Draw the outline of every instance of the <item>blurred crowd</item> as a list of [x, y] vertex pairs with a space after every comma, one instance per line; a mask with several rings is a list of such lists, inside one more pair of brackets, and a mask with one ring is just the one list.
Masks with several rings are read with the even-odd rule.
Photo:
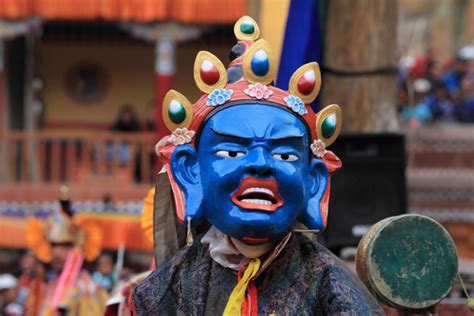
[[27, 252], [21, 259], [19, 263], [19, 271], [15, 275], [7, 273], [4, 274], [0, 274], [0, 315], [10, 316], [23, 315], [25, 314], [25, 307], [28, 296], [28, 284], [34, 276], [43, 271], [43, 266], [35, 257], [32, 253]]
[[[27, 252], [22, 257], [20, 261], [17, 273], [12, 274], [8, 273], [0, 274], [0, 315], [5, 316], [18, 316], [25, 315], [26, 306], [28, 305], [29, 293], [32, 281], [41, 274], [47, 280], [54, 278], [54, 269], [50, 266], [44, 264], [35, 257], [32, 252]], [[91, 275], [93, 282], [108, 292], [111, 297], [123, 288], [124, 283], [127, 283], [134, 274], [133, 270], [128, 267], [121, 267], [118, 272], [114, 261], [114, 256], [108, 253], [102, 253], [91, 266], [85, 269], [92, 272]], [[139, 270], [144, 270], [141, 266]]]
[[410, 128], [414, 128], [434, 122], [451, 122], [474, 123], [474, 46], [466, 46], [458, 52], [454, 58], [443, 64], [436, 63], [430, 55], [415, 58], [407, 57], [401, 59], [397, 80], [398, 102], [399, 112], [403, 123]]

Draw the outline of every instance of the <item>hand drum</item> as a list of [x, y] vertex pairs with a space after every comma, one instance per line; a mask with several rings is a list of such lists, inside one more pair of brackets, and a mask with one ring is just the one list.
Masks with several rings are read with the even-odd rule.
[[454, 242], [448, 233], [439, 223], [428, 217], [412, 214], [387, 218], [375, 224], [364, 236], [359, 243], [356, 262], [358, 274], [367, 287], [378, 300], [387, 305], [399, 309], [412, 311], [428, 309], [441, 301], [450, 292], [456, 277], [458, 269], [457, 253]]

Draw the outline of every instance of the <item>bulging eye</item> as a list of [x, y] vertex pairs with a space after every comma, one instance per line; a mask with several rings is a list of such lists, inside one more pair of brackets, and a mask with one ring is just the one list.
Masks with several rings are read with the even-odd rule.
[[278, 160], [287, 161], [295, 161], [299, 159], [296, 155], [290, 154], [273, 154], [273, 157]]
[[238, 158], [244, 156], [244, 152], [236, 151], [220, 150], [216, 152], [216, 156], [217, 155], [224, 158]]

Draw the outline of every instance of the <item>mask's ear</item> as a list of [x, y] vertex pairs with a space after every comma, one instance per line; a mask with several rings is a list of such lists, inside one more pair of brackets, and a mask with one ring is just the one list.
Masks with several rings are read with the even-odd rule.
[[187, 218], [190, 217], [192, 226], [197, 226], [202, 222], [203, 218], [203, 208], [202, 210], [203, 192], [200, 178], [199, 165], [197, 159], [197, 153], [194, 147], [190, 145], [181, 145], [176, 148], [171, 156], [170, 163], [171, 171], [174, 179], [184, 193], [185, 197], [183, 207], [185, 211], [183, 224], [187, 225]]
[[301, 220], [302, 223], [312, 230], [323, 230], [326, 225], [326, 212], [322, 212], [321, 206], [326, 190], [328, 183], [328, 171], [322, 160], [314, 158], [311, 162], [310, 170], [311, 176], [311, 180], [308, 188], [310, 195], [308, 202], [307, 209]]

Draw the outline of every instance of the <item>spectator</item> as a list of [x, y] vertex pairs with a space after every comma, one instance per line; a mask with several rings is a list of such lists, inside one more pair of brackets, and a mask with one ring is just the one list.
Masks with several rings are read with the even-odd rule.
[[120, 107], [118, 115], [116, 120], [112, 126], [112, 131], [123, 132], [139, 132], [139, 123], [134, 111], [132, 105], [129, 104], [125, 104]]
[[44, 273], [42, 264], [38, 261], [32, 252], [28, 251], [22, 257], [20, 261], [21, 274], [19, 278], [19, 294], [17, 300], [21, 305], [25, 305], [27, 300], [30, 282], [36, 277], [40, 274]]
[[466, 46], [461, 49], [460, 50], [458, 54], [460, 57], [466, 61], [466, 70], [467, 74], [474, 75], [474, 45], [469, 45], [467, 46]]
[[474, 44], [460, 49], [455, 60], [443, 65], [434, 61], [430, 56], [414, 58], [410, 56], [405, 56], [399, 59], [399, 70], [397, 79], [398, 99], [397, 107], [401, 113], [401, 118], [408, 126], [413, 127], [426, 124], [431, 121], [448, 122], [474, 122]]
[[461, 92], [462, 100], [459, 105], [457, 109], [457, 116], [459, 121], [467, 123], [474, 123], [474, 73], [473, 75], [467, 76], [463, 79], [461, 87]]
[[[129, 133], [138, 132], [140, 129], [138, 120], [133, 109], [132, 105], [126, 104], [120, 107], [116, 121], [113, 124], [111, 128], [112, 131], [124, 133]], [[129, 145], [125, 141], [120, 143], [116, 149], [113, 143], [109, 143], [107, 146], [106, 157], [106, 161], [108, 162], [112, 161], [114, 155], [117, 155], [119, 160], [120, 166], [124, 167], [130, 159], [130, 152]]]
[[427, 103], [431, 111], [433, 116], [433, 120], [445, 122], [451, 122], [456, 119], [455, 110], [455, 106], [451, 99], [447, 88], [443, 82], [435, 82], [434, 92], [427, 99]]
[[451, 95], [456, 98], [459, 98], [460, 92], [461, 82], [465, 74], [466, 70], [466, 61], [462, 56], [457, 56], [455, 60], [452, 68], [442, 75], [441, 79]]
[[0, 277], [0, 315], [17, 316], [23, 315], [24, 311], [23, 306], [17, 302], [19, 292], [18, 281], [15, 277], [10, 274], [2, 274]]
[[148, 113], [144, 126], [144, 130], [148, 132], [155, 132], [156, 130], [156, 125], [155, 121], [156, 117], [156, 113], [157, 107], [156, 109], [155, 102], [156, 102], [154, 98], [153, 98], [148, 101], [147, 106]]
[[20, 262], [21, 275], [20, 278], [20, 285], [27, 285], [35, 276], [39, 268], [40, 263], [39, 262], [35, 257], [32, 252], [28, 251], [21, 257]]
[[94, 272], [92, 276], [93, 280], [103, 288], [110, 292], [113, 288], [115, 280], [114, 275], [114, 264], [112, 256], [104, 253], [100, 255], [97, 261], [97, 268], [96, 272]]
[[416, 79], [413, 84], [414, 96], [414, 100], [405, 105], [402, 111], [402, 121], [407, 124], [411, 128], [415, 128], [421, 125], [424, 125], [431, 121], [432, 117], [431, 112], [426, 101], [426, 97], [431, 88], [428, 80], [424, 79]]
[[[144, 126], [144, 131], [157, 134], [156, 114], [156, 111], [161, 109], [157, 109], [155, 105], [156, 102], [154, 98], [153, 98], [148, 101], [147, 106], [148, 114], [145, 121]], [[152, 168], [156, 168], [161, 169], [161, 164], [157, 167], [157, 157], [153, 146], [149, 146], [147, 149], [147, 153], [149, 165]], [[156, 181], [154, 172], [151, 172], [148, 174], [144, 174], [140, 164], [138, 167], [138, 174], [140, 175], [139, 180], [147, 180], [152, 182]]]
[[103, 212], [115, 212], [117, 211], [115, 205], [114, 201], [113, 201], [112, 197], [109, 193], [105, 193], [102, 199], [103, 205]]

